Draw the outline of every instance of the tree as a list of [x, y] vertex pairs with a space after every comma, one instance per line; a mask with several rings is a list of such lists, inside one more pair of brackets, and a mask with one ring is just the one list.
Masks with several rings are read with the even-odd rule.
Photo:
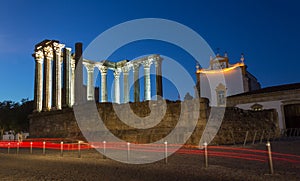
[[29, 101], [28, 99], [22, 99], [21, 104], [17, 102], [9, 101], [0, 102], [0, 131], [9, 130], [13, 130], [16, 132], [24, 131], [28, 131], [29, 129], [29, 122], [28, 115], [32, 113], [33, 109], [33, 101]]

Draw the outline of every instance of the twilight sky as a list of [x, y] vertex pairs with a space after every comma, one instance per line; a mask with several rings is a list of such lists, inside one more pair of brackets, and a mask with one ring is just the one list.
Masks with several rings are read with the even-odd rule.
[[[299, 56], [300, 44], [300, 16], [299, 12], [300, 1], [294, 0], [282, 1], [278, 0], [228, 1], [210, 1], [186, 0], [158, 1], [154, 0], [132, 1], [121, 1], [66, 0], [37, 1], [33, 0], [11, 0], [1, 2], [0, 13], [0, 101], [7, 100], [19, 101], [23, 98], [33, 99], [34, 65], [34, 61], [31, 55], [34, 49], [34, 45], [45, 39], [56, 39], [72, 48], [76, 42], [82, 42], [85, 47], [101, 33], [111, 27], [123, 22], [140, 18], [162, 18], [176, 21], [189, 27], [203, 37], [215, 52], [219, 49], [221, 54], [227, 51], [231, 63], [238, 62], [241, 53], [245, 53], [245, 62], [248, 66], [248, 70], [257, 77], [263, 87], [299, 82], [300, 73], [299, 66], [300, 60]], [[146, 41], [134, 43], [113, 54], [110, 58], [114, 61], [125, 59], [131, 59], [142, 55], [155, 53], [167, 55], [177, 60], [194, 74], [194, 62], [191, 57], [177, 47], [159, 42]], [[164, 88], [166, 95], [169, 88]], [[169, 95], [171, 99], [176, 97]]]

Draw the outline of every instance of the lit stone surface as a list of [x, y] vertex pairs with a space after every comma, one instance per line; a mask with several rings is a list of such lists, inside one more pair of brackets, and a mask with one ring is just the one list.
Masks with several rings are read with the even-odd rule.
[[54, 109], [58, 109], [59, 111], [62, 107], [62, 103], [61, 105], [62, 99], [62, 89], [61, 84], [62, 86], [61, 76], [62, 78], [61, 71], [61, 67], [62, 63], [61, 56], [61, 49], [64, 48], [65, 45], [55, 42], [53, 43], [54, 61], [54, 71], [56, 71], [52, 74], [56, 76], [54, 76], [53, 91], [53, 103]]
[[35, 93], [35, 110], [39, 112], [42, 111], [42, 105], [43, 87], [43, 62], [44, 58], [43, 53], [40, 49], [39, 51], [36, 51], [34, 55], [35, 59], [35, 89], [34, 87]]
[[119, 80], [120, 76], [120, 72], [119, 70], [115, 70], [114, 73], [114, 93], [115, 103], [120, 103], [120, 84]]
[[151, 100], [151, 87], [150, 72], [150, 66], [152, 62], [149, 60], [147, 60], [143, 62], [144, 68], [144, 88], [145, 86], [144, 91], [144, 99], [147, 100]]
[[[95, 94], [94, 77], [94, 67], [98, 68], [101, 73], [101, 102], [108, 102], [107, 87], [107, 75], [109, 70], [114, 74], [114, 94], [113, 101], [116, 103], [128, 103], [130, 99], [129, 75], [131, 68], [133, 73], [133, 96], [134, 102], [140, 102], [140, 93], [139, 70], [141, 66], [144, 68], [144, 100], [151, 100], [151, 81], [150, 72], [152, 63], [155, 63], [156, 73], [156, 94], [162, 97], [162, 87], [161, 64], [162, 58], [158, 55], [154, 55], [148, 56], [131, 61], [127, 60], [123, 60], [118, 62], [113, 62], [106, 60], [98, 62], [87, 60], [82, 57], [82, 43], [75, 43], [75, 54], [71, 54], [71, 48], [64, 48], [65, 44], [61, 44], [56, 40], [45, 40], [35, 46], [35, 51], [33, 55], [35, 59], [35, 85], [34, 89], [35, 111], [40, 112], [40, 111], [61, 110], [63, 106], [66, 107], [72, 107], [75, 103], [79, 104], [83, 103], [87, 100], [90, 101], [95, 100], [95, 95], [99, 95], [98, 90]], [[87, 70], [87, 86], [86, 90], [83, 90], [83, 72], [79, 70], [83, 69], [83, 64]], [[120, 81], [120, 75], [123, 71], [123, 99], [121, 102]]]
[[109, 101], [107, 99], [107, 68], [102, 66], [99, 69], [101, 73], [101, 102], [105, 102]]
[[87, 100], [90, 101], [94, 100], [94, 84], [93, 86], [94, 82], [94, 65], [89, 63], [84, 62], [84, 64], [87, 70]]
[[51, 82], [52, 84], [52, 77], [51, 64], [53, 57], [52, 47], [50, 46], [48, 46], [44, 48], [45, 63], [44, 64], [44, 74], [43, 97], [43, 110], [48, 111], [51, 109], [51, 105], [52, 87]]
[[139, 76], [139, 69], [140, 65], [138, 64], [133, 64], [133, 71], [134, 77], [133, 82], [134, 80], [134, 102], [139, 102], [140, 100], [140, 91]]
[[123, 74], [123, 78], [124, 84], [123, 82], [124, 88], [123, 86], [124, 90], [123, 90], [124, 92], [124, 103], [128, 103], [129, 101], [130, 96], [129, 93], [128, 77], [129, 72], [130, 68], [129, 66], [126, 66], [122, 68]]

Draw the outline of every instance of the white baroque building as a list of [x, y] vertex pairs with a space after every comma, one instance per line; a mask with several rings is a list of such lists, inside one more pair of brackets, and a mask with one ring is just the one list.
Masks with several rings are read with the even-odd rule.
[[234, 64], [230, 64], [229, 59], [226, 52], [225, 55], [221, 57], [218, 53], [214, 58], [210, 57], [210, 65], [207, 69], [201, 68], [198, 64], [196, 72], [197, 81], [196, 86], [196, 96], [209, 98], [211, 106], [226, 106], [226, 97], [230, 96], [259, 89], [261, 88], [260, 84], [257, 80], [251, 73], [247, 71], [247, 67], [244, 62], [244, 57], [242, 53], [240, 61]]

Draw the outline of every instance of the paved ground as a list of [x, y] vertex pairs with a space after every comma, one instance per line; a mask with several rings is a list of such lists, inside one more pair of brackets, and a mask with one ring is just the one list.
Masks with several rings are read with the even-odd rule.
[[[133, 165], [121, 163], [108, 159], [103, 159], [100, 154], [92, 150], [82, 152], [82, 158], [78, 158], [76, 151], [64, 153], [64, 157], [60, 157], [60, 151], [47, 151], [46, 156], [42, 155], [42, 150], [34, 150], [34, 154], [30, 155], [28, 149], [22, 149], [18, 155], [14, 149], [10, 150], [10, 154], [7, 154], [7, 150], [3, 149], [0, 152], [0, 180], [93, 180], [265, 180], [300, 180], [300, 164], [286, 162], [286, 161], [274, 161], [274, 165], [275, 175], [268, 175], [269, 170], [267, 162], [263, 162], [240, 159], [210, 156], [209, 161], [209, 168], [204, 168], [203, 159], [202, 155], [175, 154], [168, 158], [168, 165], [161, 161], [155, 163], [139, 165]], [[272, 148], [274, 152], [293, 154], [300, 155], [300, 141], [283, 141], [272, 143]], [[265, 144], [247, 146], [249, 147], [261, 150], [265, 150]]]

